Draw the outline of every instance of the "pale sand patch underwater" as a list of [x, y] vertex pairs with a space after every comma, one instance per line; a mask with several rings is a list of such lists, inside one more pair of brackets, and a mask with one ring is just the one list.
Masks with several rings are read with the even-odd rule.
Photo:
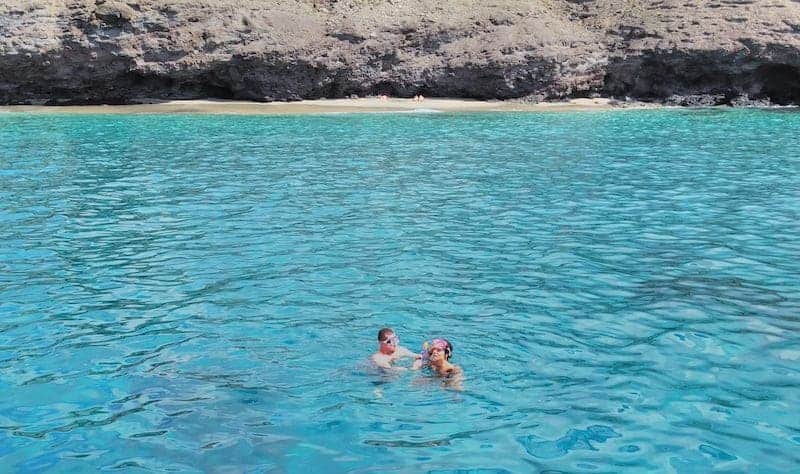
[[619, 103], [606, 98], [584, 99], [574, 99], [562, 102], [527, 103], [515, 101], [484, 101], [457, 99], [427, 98], [421, 101], [410, 99], [391, 98], [387, 99], [373, 98], [360, 98], [356, 99], [330, 99], [264, 103], [243, 101], [213, 100], [191, 100], [169, 101], [145, 104], [123, 105], [52, 106], [40, 105], [0, 106], [0, 112], [15, 112], [73, 114], [150, 114], [173, 113], [294, 115], [295, 114], [423, 112], [510, 112], [579, 111], [654, 108], [662, 106], [655, 104], [637, 102], [631, 103]]

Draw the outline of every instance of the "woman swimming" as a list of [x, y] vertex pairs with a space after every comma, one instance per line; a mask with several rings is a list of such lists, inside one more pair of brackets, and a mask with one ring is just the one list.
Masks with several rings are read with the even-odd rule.
[[460, 390], [462, 389], [461, 384], [463, 377], [463, 372], [460, 367], [450, 362], [453, 351], [453, 346], [448, 340], [441, 338], [437, 338], [423, 344], [422, 358], [415, 361], [411, 369], [419, 369], [425, 366], [429, 367], [434, 374], [445, 379], [445, 384], [453, 388]]

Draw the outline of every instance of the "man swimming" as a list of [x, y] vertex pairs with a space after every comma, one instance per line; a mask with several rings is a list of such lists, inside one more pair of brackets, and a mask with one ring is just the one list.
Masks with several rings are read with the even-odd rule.
[[[407, 357], [421, 359], [421, 355], [413, 353], [405, 347], [399, 345], [399, 339], [393, 329], [389, 328], [382, 328], [378, 333], [379, 350], [370, 357], [377, 367], [386, 368], [393, 368], [393, 363], [398, 360]], [[398, 367], [401, 370], [406, 368]]]

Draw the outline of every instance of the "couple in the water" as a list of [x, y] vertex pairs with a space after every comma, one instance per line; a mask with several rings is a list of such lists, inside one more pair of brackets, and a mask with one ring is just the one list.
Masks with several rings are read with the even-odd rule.
[[410, 370], [418, 370], [424, 368], [429, 368], [433, 374], [443, 378], [457, 381], [461, 380], [463, 373], [460, 367], [450, 362], [453, 352], [453, 345], [445, 339], [437, 338], [423, 344], [423, 350], [419, 353], [414, 353], [399, 344], [399, 338], [392, 328], [383, 328], [378, 333], [378, 340], [379, 346], [378, 351], [370, 357], [376, 366], [386, 369], [408, 370], [404, 367], [395, 367], [393, 363], [406, 357], [415, 359]]

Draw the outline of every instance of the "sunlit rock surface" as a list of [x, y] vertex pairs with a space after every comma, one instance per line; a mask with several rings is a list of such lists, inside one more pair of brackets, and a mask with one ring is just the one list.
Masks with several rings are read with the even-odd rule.
[[343, 97], [382, 94], [410, 97], [416, 94], [487, 99], [523, 98], [534, 101], [599, 95], [658, 101], [679, 105], [748, 104], [800, 104], [800, 3], [789, 0], [652, 1], [572, 0], [515, 1], [301, 0], [174, 0], [88, 1], [5, 0], [0, 6], [0, 104], [44, 104], [135, 103], [161, 99], [224, 98], [263, 101]]

